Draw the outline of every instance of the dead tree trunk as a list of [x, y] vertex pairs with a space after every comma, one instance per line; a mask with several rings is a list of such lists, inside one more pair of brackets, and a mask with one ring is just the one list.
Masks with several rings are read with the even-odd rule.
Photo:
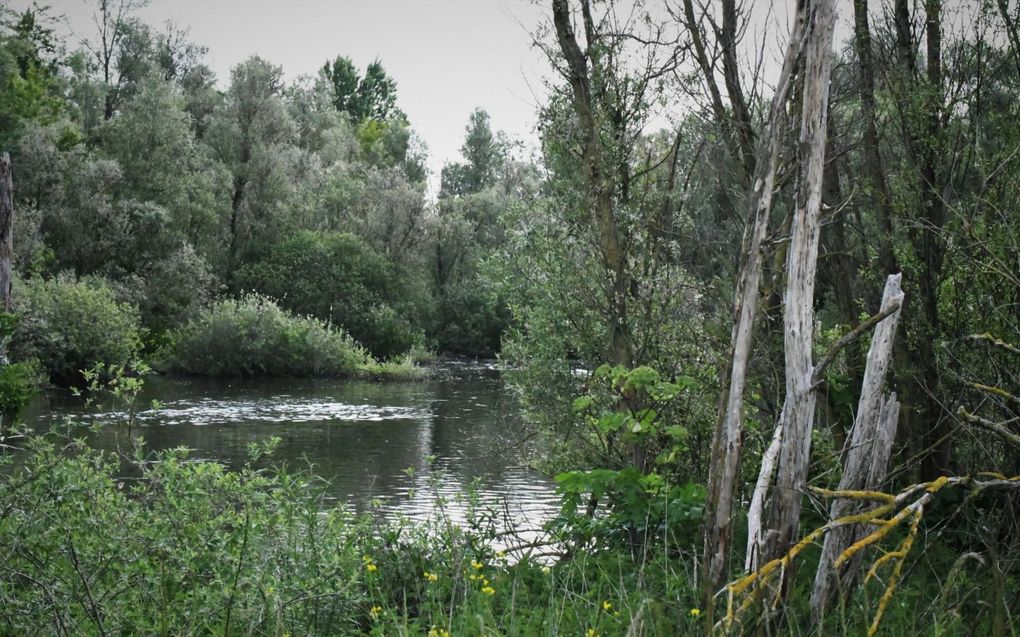
[[804, 45], [804, 37], [808, 13], [803, 8], [796, 16], [785, 56], [783, 68], [774, 94], [769, 117], [769, 133], [758, 150], [761, 155], [755, 163], [755, 178], [747, 197], [748, 215], [742, 246], [742, 260], [733, 310], [734, 318], [728, 369], [724, 373], [719, 409], [713, 440], [707, 499], [703, 560], [704, 605], [711, 620], [715, 594], [725, 577], [731, 542], [733, 506], [743, 441], [743, 397], [750, 358], [754, 323], [758, 310], [763, 244], [767, 232], [787, 117], [786, 104], [790, 93], [794, 73]]
[[0, 163], [0, 304], [4, 312], [9, 312], [11, 308], [12, 274], [14, 209], [13, 204], [13, 184], [11, 164], [8, 153], [3, 153]]
[[799, 518], [809, 462], [816, 399], [813, 356], [814, 291], [820, 228], [820, 213], [824, 167], [832, 41], [835, 17], [834, 0], [821, 0], [810, 4], [804, 71], [804, 92], [799, 147], [800, 168], [787, 265], [787, 283], [784, 298], [784, 336], [786, 388], [782, 420], [782, 440], [779, 446], [774, 493], [771, 503], [768, 529], [764, 534], [763, 558], [771, 559], [784, 554], [798, 534]]
[[[13, 184], [11, 164], [9, 154], [4, 152], [0, 158], [0, 308], [4, 312], [11, 312], [13, 237], [14, 210], [13, 203]], [[6, 365], [8, 361], [7, 354], [7, 336], [0, 340], [0, 365]]]
[[[899, 408], [895, 393], [887, 394], [883, 391], [892, 353], [899, 316], [904, 296], [900, 286], [901, 274], [888, 276], [879, 313], [888, 314], [876, 327], [868, 354], [857, 414], [846, 452], [843, 474], [838, 487], [838, 491], [876, 490], [884, 480], [896, 432]], [[861, 528], [848, 526], [834, 529], [825, 538], [812, 595], [812, 612], [816, 622], [820, 619], [831, 597], [838, 573], [833, 566], [835, 559], [854, 542]], [[841, 498], [833, 501], [830, 510], [830, 519], [837, 519], [852, 513], [854, 500]], [[853, 563], [845, 572], [845, 582], [849, 584], [855, 576]]]

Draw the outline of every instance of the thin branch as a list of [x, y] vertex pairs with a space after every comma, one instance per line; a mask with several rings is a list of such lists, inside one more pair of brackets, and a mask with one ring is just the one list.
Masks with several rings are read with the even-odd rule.
[[872, 327], [901, 309], [902, 301], [896, 301], [892, 305], [869, 318], [860, 324], [850, 332], [838, 339], [820, 359], [813, 372], [813, 384], [820, 382], [823, 373], [841, 351], [859, 338]]
[[957, 411], [957, 415], [965, 421], [969, 423], [996, 434], [1007, 443], [1020, 450], [1020, 436], [1010, 431], [1005, 425], [1017, 422], [1020, 418], [1015, 418], [999, 423], [991, 421], [971, 413], [961, 406]]

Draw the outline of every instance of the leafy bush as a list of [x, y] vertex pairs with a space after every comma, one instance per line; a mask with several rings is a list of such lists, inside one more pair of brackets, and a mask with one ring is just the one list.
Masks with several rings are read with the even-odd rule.
[[220, 376], [342, 376], [354, 373], [370, 359], [364, 350], [343, 330], [330, 326], [315, 318], [294, 316], [279, 307], [272, 299], [251, 293], [238, 300], [230, 299], [220, 300], [173, 334], [174, 344], [165, 365], [168, 369], [197, 375]]
[[304, 230], [275, 245], [266, 257], [241, 269], [234, 280], [241, 289], [254, 291], [274, 298], [284, 308], [296, 314], [309, 315], [342, 327], [376, 356], [389, 357], [405, 352], [422, 340], [418, 308], [408, 300], [416, 296], [401, 272], [388, 260], [354, 235], [343, 233], [318, 233]]
[[[689, 611], [694, 589], [675, 573], [677, 561], [657, 550], [643, 563], [624, 553], [578, 553], [552, 567], [523, 553], [513, 560], [492, 548], [493, 532], [471, 524], [465, 529], [438, 511], [427, 520], [383, 522], [368, 515], [357, 518], [341, 508], [326, 508], [320, 483], [309, 474], [259, 468], [274, 442], [252, 443], [249, 463], [238, 471], [190, 457], [185, 449], [163, 451], [138, 467], [142, 480], [126, 482], [120, 478], [124, 469], [114, 456], [89, 449], [80, 440], [56, 447], [51, 439], [29, 438], [17, 465], [0, 472], [0, 507], [11, 514], [0, 516], [0, 578], [0, 635], [94, 634], [169, 635], [201, 634], [274, 636], [290, 635], [624, 635], [632, 621], [655, 628], [654, 634], [680, 634], [697, 626]], [[12, 458], [0, 455], [0, 467]]]
[[120, 365], [126, 364], [136, 355], [141, 341], [138, 310], [131, 305], [117, 301], [113, 291], [105, 280], [97, 278], [76, 280], [67, 275], [48, 279], [29, 279], [16, 283], [14, 291], [15, 310], [22, 316], [11, 342], [12, 359], [24, 361], [36, 360], [52, 382], [63, 384], [72, 384], [80, 381], [80, 371], [91, 367], [98, 362]]
[[[0, 362], [0, 417], [10, 415], [16, 415], [27, 405], [34, 393], [38, 383], [34, 373], [34, 365], [30, 363], [10, 363], [5, 359]], [[5, 354], [18, 322], [18, 316], [7, 312], [0, 312], [0, 346]]]

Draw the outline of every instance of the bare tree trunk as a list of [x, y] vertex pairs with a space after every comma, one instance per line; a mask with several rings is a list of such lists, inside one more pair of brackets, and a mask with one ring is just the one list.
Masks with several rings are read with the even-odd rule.
[[749, 187], [754, 176], [756, 163], [754, 127], [740, 80], [736, 51], [738, 26], [738, 12], [734, 0], [723, 0], [722, 28], [719, 34], [724, 80], [732, 113], [727, 112], [717, 80], [714, 60], [710, 59], [704, 35], [696, 16], [693, 0], [683, 0], [683, 15], [681, 19], [690, 35], [695, 57], [708, 91], [713, 114], [727, 142], [726, 147], [732, 156], [740, 160], [742, 171], [743, 188]]
[[800, 168], [787, 265], [787, 284], [784, 299], [784, 336], [786, 384], [782, 438], [777, 465], [777, 473], [768, 529], [764, 535], [765, 545], [761, 555], [768, 560], [784, 554], [798, 533], [802, 498], [807, 476], [816, 399], [813, 359], [812, 355], [814, 290], [820, 229], [820, 213], [824, 168], [833, 33], [835, 17], [834, 0], [821, 0], [811, 4], [804, 72], [804, 94], [799, 144]]
[[4, 153], [0, 159], [0, 305], [4, 312], [10, 312], [11, 308], [14, 210], [13, 203], [13, 184], [11, 163], [9, 153]]
[[[883, 391], [893, 349], [896, 331], [904, 296], [900, 286], [901, 274], [888, 276], [884, 292], [880, 312], [892, 312], [876, 326], [868, 354], [857, 415], [846, 452], [843, 474], [838, 487], [840, 491], [877, 489], [884, 480], [895, 437], [899, 408], [895, 393], [887, 396]], [[826, 535], [812, 594], [812, 612], [816, 622], [820, 619], [831, 597], [837, 576], [832, 563], [855, 539], [860, 527], [837, 527]], [[830, 507], [830, 519], [836, 519], [852, 513], [854, 506], [853, 500], [837, 497]], [[854, 578], [853, 566], [846, 570], [847, 584]]]
[[731, 337], [730, 366], [724, 373], [719, 409], [713, 440], [707, 499], [703, 557], [703, 595], [710, 626], [715, 593], [720, 587], [726, 573], [732, 535], [733, 504], [743, 443], [743, 397], [750, 357], [754, 323], [758, 311], [760, 278], [762, 269], [762, 247], [768, 227], [786, 120], [786, 107], [796, 66], [804, 45], [807, 11], [802, 9], [796, 16], [785, 56], [783, 67], [770, 109], [769, 134], [758, 151], [763, 154], [756, 162], [755, 178], [748, 195], [748, 217], [742, 244], [742, 260], [734, 305], [734, 325]]
[[749, 108], [742, 90], [736, 52], [738, 24], [738, 16], [735, 0], [722, 0], [722, 20], [721, 43], [724, 79], [732, 110], [746, 175], [750, 177], [754, 173], [755, 163], [754, 149], [755, 145], [755, 137]]
[[940, 383], [940, 372], [935, 354], [935, 344], [939, 337], [940, 329], [939, 292], [941, 288], [945, 243], [941, 235], [946, 219], [946, 208], [942, 187], [944, 176], [944, 156], [942, 122], [943, 95], [941, 43], [941, 0], [926, 0], [926, 81], [924, 107], [924, 137], [920, 144], [919, 157], [922, 226], [919, 246], [915, 247], [921, 262], [920, 272], [921, 304], [923, 311], [921, 326], [924, 344], [916, 353], [920, 363], [925, 404], [923, 426], [926, 433], [925, 448], [931, 451], [922, 458], [922, 479], [930, 480], [950, 471], [951, 440], [949, 434], [950, 420], [938, 397], [937, 387]]
[[[13, 240], [14, 208], [13, 203], [13, 186], [12, 169], [9, 154], [5, 152], [0, 157], [0, 311], [7, 312], [11, 310]], [[0, 365], [7, 365], [9, 361], [7, 354], [8, 337], [2, 337], [0, 341]]]

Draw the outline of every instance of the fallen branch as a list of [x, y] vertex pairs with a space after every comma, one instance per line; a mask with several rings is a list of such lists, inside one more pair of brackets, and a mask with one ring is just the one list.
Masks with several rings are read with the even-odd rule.
[[868, 632], [869, 637], [875, 634], [896, 587], [918, 530], [926, 505], [944, 488], [960, 486], [969, 487], [971, 494], [990, 489], [1020, 489], [1020, 475], [1009, 478], [997, 473], [978, 474], [988, 479], [943, 476], [933, 481], [911, 485], [895, 495], [869, 490], [837, 491], [813, 488], [814, 493], [827, 498], [842, 498], [881, 503], [868, 510], [834, 519], [807, 534], [784, 555], [770, 561], [757, 570], [729, 584], [716, 595], [727, 594], [727, 612], [714, 628], [728, 633], [746, 611], [760, 601], [764, 592], [771, 590], [774, 596], [771, 607], [777, 607], [782, 598], [778, 593], [778, 587], [769, 587], [775, 577], [783, 574], [797, 556], [834, 529], [857, 524], [869, 525], [876, 528], [843, 551], [835, 561], [837, 567], [889, 536], [894, 530], [908, 523], [907, 535], [897, 548], [878, 557], [869, 568], [864, 582], [878, 576], [878, 570], [892, 562], [893, 567]]

